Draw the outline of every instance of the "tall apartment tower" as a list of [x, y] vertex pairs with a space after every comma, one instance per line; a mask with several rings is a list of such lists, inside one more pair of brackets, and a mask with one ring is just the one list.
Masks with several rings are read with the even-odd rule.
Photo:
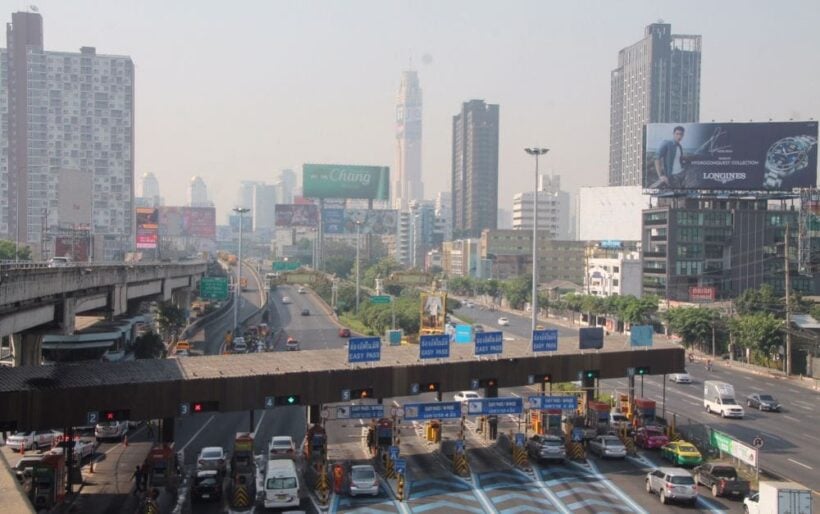
[[699, 121], [701, 62], [701, 35], [671, 35], [671, 24], [655, 23], [646, 27], [643, 39], [619, 52], [618, 67], [611, 72], [611, 109], [609, 186], [641, 185], [643, 156], [642, 151], [643, 128], [645, 124], [659, 122], [682, 123]]
[[470, 100], [462, 105], [462, 111], [453, 117], [452, 162], [452, 197], [453, 237], [479, 237], [484, 229], [497, 229], [498, 200], [499, 105], [487, 104], [482, 100]]
[[38, 245], [44, 243], [49, 232], [59, 227], [59, 179], [77, 172], [87, 173], [92, 176], [90, 196], [87, 200], [91, 207], [91, 230], [94, 235], [117, 239], [124, 245], [132, 239], [134, 210], [134, 66], [130, 56], [97, 55], [95, 48], [83, 46], [78, 53], [45, 51], [43, 45], [43, 18], [37, 12], [15, 12], [6, 28], [7, 49], [0, 49], [0, 136], [0, 234], [23, 243]]
[[393, 188], [394, 208], [401, 210], [407, 209], [409, 202], [423, 200], [422, 165], [421, 161], [422, 149], [422, 91], [420, 87], [417, 72], [412, 70], [403, 71], [401, 82], [397, 96], [396, 125], [396, 176]]
[[213, 203], [208, 198], [207, 187], [203, 179], [197, 175], [191, 178], [188, 190], [188, 206], [193, 207], [212, 207]]

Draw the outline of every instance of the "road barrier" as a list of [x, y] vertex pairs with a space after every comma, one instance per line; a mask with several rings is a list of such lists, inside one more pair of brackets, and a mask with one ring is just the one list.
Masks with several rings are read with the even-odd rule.
[[455, 452], [453, 456], [453, 469], [454, 473], [460, 476], [465, 477], [469, 476], [470, 472], [469, 465], [467, 461], [466, 452]]
[[249, 506], [250, 500], [250, 496], [247, 489], [247, 486], [241, 485], [235, 485], [231, 501], [231, 506], [239, 508], [245, 508]]
[[398, 478], [396, 495], [399, 502], [403, 501], [404, 497], [404, 474], [399, 474]]
[[328, 481], [327, 474], [324, 469], [320, 473], [315, 487], [318, 497], [320, 501], [323, 505], [327, 505], [329, 498], [329, 485]]
[[583, 443], [575, 442], [568, 442], [567, 445], [567, 453], [570, 459], [580, 461], [586, 460], [586, 452]]

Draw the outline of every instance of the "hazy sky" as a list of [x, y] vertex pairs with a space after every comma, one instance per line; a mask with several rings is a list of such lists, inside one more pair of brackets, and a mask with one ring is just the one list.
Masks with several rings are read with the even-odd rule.
[[[201, 174], [221, 214], [234, 204], [239, 179], [272, 181], [281, 167], [301, 171], [302, 162], [394, 165], [394, 111], [400, 72], [412, 62], [419, 72], [424, 95], [423, 174], [427, 195], [450, 188], [452, 118], [464, 100], [478, 98], [500, 105], [500, 207], [510, 209], [514, 192], [532, 188], [532, 163], [521, 148], [535, 144], [551, 148], [545, 170], [560, 174], [564, 188], [574, 192], [581, 185], [605, 185], [608, 167], [610, 72], [617, 65], [617, 51], [641, 38], [645, 25], [660, 19], [672, 24], [673, 32], [703, 35], [701, 120], [780, 120], [820, 118], [820, 69], [818, 65], [820, 2], [813, 0], [786, 2], [757, 1], [522, 1], [436, 0], [183, 2], [91, 0], [41, 0], [36, 3], [44, 17], [46, 50], [77, 51], [80, 46], [96, 46], [98, 53], [131, 55], [136, 65], [136, 176], [151, 171], [159, 178], [162, 195], [168, 204], [183, 204], [189, 177]], [[34, 0], [5, 2], [5, 21], [10, 21], [10, 11], [25, 9]], [[425, 53], [433, 62], [422, 64]]]

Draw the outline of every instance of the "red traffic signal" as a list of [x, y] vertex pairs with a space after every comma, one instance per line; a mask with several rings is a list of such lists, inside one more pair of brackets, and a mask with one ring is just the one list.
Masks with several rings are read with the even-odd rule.
[[191, 409], [190, 409], [192, 413], [198, 413], [212, 411], [217, 411], [219, 408], [219, 403], [216, 401], [203, 401], [199, 402], [192, 402], [191, 405]]
[[107, 410], [101, 412], [99, 419], [106, 422], [119, 421], [126, 421], [130, 419], [130, 410]]
[[370, 398], [374, 397], [373, 388], [364, 388], [360, 389], [355, 389], [351, 390], [351, 399], [363, 399]]
[[424, 390], [427, 392], [438, 392], [440, 389], [440, 384], [436, 382], [432, 383], [428, 383], [424, 385]]

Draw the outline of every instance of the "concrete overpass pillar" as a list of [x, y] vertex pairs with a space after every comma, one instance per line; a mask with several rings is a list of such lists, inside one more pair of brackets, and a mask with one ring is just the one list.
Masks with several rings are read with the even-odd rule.
[[33, 333], [17, 333], [10, 336], [12, 344], [15, 366], [40, 366], [42, 358], [42, 335]]
[[123, 284], [115, 284], [111, 289], [109, 295], [109, 318], [126, 313], [128, 308], [127, 293], [127, 285]]
[[190, 308], [191, 294], [191, 287], [186, 287], [173, 290], [172, 295], [172, 300], [175, 306], [180, 309], [187, 312]]
[[72, 297], [65, 297], [59, 305], [55, 312], [58, 317], [58, 321], [61, 333], [65, 335], [73, 335], [75, 330], [76, 312], [76, 298]]

